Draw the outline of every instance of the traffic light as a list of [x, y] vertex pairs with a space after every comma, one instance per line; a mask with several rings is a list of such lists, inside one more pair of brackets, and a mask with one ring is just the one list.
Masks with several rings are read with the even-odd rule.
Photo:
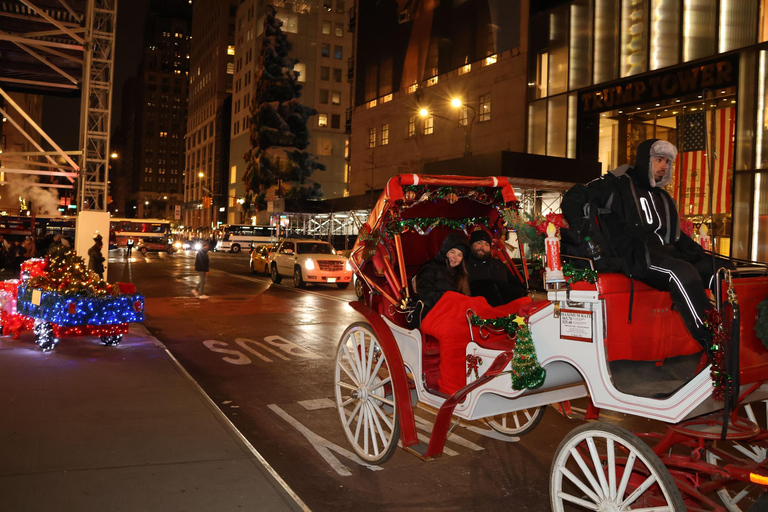
[[204, 196], [202, 199], [202, 201], [203, 207], [208, 208], [210, 208], [212, 204], [212, 197], [210, 196]]

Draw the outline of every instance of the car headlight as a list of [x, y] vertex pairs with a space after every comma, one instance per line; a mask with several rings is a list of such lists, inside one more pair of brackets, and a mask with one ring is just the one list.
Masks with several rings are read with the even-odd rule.
[[353, 271], [352, 265], [351, 264], [349, 260], [347, 260], [345, 264], [345, 270], [349, 272]]
[[315, 264], [313, 260], [311, 259], [307, 259], [306, 261], [305, 259], [304, 265], [307, 271], [315, 270]]
[[176, 249], [180, 249], [182, 246], [183, 245], [179, 242], [176, 242], [173, 244]]
[[194, 248], [196, 251], [200, 251], [202, 248], [202, 244], [200, 243], [196, 243], [194, 244]]

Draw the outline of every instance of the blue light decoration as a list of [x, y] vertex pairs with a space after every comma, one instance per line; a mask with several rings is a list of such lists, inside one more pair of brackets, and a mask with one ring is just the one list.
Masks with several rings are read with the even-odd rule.
[[51, 290], [37, 290], [40, 294], [39, 305], [32, 302], [34, 288], [21, 284], [18, 289], [17, 304], [17, 310], [20, 314], [49, 322], [58, 326], [105, 326], [144, 321], [144, 296], [139, 294], [130, 294], [114, 296], [86, 296], [74, 294], [64, 294]]

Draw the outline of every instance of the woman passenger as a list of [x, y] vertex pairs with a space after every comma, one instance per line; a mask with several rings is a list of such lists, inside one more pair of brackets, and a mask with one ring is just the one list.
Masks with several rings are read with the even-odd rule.
[[453, 291], [469, 295], [468, 275], [464, 261], [470, 250], [465, 237], [456, 233], [450, 233], [446, 237], [438, 254], [421, 268], [416, 275], [416, 290], [419, 297], [424, 304], [421, 316], [423, 320], [446, 291]]

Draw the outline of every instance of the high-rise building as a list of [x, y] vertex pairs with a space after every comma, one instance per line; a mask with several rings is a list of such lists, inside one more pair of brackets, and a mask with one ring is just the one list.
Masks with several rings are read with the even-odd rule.
[[150, 3], [144, 34], [143, 54], [136, 79], [126, 83], [124, 95], [127, 99], [124, 108], [123, 122], [126, 136], [125, 155], [116, 155], [121, 161], [119, 166], [132, 174], [129, 181], [125, 216], [141, 218], [164, 218], [181, 222], [181, 207], [183, 200], [184, 164], [190, 55], [191, 25], [191, 7], [188, 0], [158, 1]]
[[344, 121], [346, 108], [349, 104], [350, 88], [346, 78], [346, 65], [352, 51], [352, 35], [348, 29], [348, 10], [354, 2], [347, 0], [293, 1], [283, 0], [244, 0], [238, 9], [235, 33], [235, 61], [231, 132], [230, 169], [227, 186], [229, 197], [227, 223], [251, 222], [250, 218], [245, 219], [238, 199], [243, 197], [245, 192], [242, 180], [245, 169], [244, 153], [250, 148], [250, 108], [255, 92], [254, 78], [260, 72], [258, 55], [262, 45], [264, 23], [267, 5], [273, 5], [277, 11], [277, 17], [283, 22], [282, 29], [291, 45], [289, 57], [299, 60], [294, 69], [303, 88], [300, 103], [318, 110], [318, 114], [309, 118], [308, 123], [311, 139], [308, 151], [318, 156], [318, 160], [326, 166], [326, 171], [316, 171], [310, 178], [320, 184], [324, 199], [344, 197], [347, 192], [347, 164], [348, 136], [345, 131]]
[[193, 5], [192, 39], [190, 64], [188, 117], [187, 121], [183, 224], [191, 230], [208, 231], [224, 220], [228, 196], [227, 189], [223, 185], [228, 177], [232, 82], [234, 70], [235, 38], [235, 16], [240, 0], [196, 0]]

